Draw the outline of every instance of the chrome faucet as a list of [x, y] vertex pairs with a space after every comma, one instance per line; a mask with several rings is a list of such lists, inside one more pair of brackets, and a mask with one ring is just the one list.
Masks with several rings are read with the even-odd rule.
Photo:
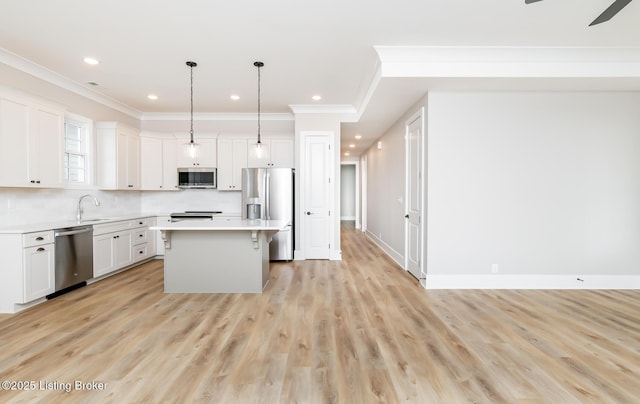
[[80, 221], [82, 220], [83, 208], [82, 210], [81, 204], [84, 198], [89, 197], [93, 198], [93, 199], [95, 206], [100, 206], [100, 202], [98, 201], [96, 197], [90, 194], [86, 194], [82, 196], [81, 196], [78, 201], [77, 212], [77, 220]]

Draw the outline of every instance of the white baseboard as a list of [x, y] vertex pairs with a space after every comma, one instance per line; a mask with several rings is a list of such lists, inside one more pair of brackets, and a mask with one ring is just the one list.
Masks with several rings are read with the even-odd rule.
[[341, 250], [336, 250], [332, 249], [330, 252], [330, 260], [342, 261], [342, 254]]
[[426, 275], [426, 279], [423, 284], [426, 289], [640, 289], [640, 276], [628, 275], [511, 275], [464, 275]]
[[306, 260], [304, 253], [302, 250], [294, 250], [294, 261], [302, 261]]
[[354, 216], [341, 216], [340, 220], [343, 221], [355, 221], [356, 219], [356, 217]]
[[402, 268], [404, 269], [404, 256], [395, 250], [385, 242], [376, 236], [372, 233], [366, 229], [365, 234], [379, 247], [395, 262]]

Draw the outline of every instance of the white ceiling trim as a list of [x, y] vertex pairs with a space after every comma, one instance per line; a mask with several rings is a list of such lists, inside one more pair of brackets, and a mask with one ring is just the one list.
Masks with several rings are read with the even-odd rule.
[[584, 78], [588, 77], [601, 78], [640, 77], [640, 47], [595, 48], [590, 47], [436, 47], [374, 46], [381, 62], [381, 77], [484, 78], [511, 78], [516, 77], [539, 78], [568, 78], [575, 77]]
[[96, 102], [137, 119], [140, 119], [141, 112], [113, 99], [94, 92], [86, 88], [82, 85], [53, 71], [0, 47], [0, 62], [64, 89]]
[[[258, 119], [256, 113], [194, 113], [194, 121], [254, 121]], [[190, 121], [190, 113], [143, 113], [140, 118], [141, 121]], [[290, 113], [262, 113], [260, 116], [261, 121], [294, 121], [294, 115]]]
[[370, 102], [380, 82], [381, 78], [381, 65], [378, 60], [375, 73], [367, 90], [358, 107], [356, 114], [356, 122], [359, 121]]
[[322, 106], [306, 104], [290, 104], [289, 106], [294, 114], [356, 114], [357, 110], [353, 105], [344, 104], [322, 105]]

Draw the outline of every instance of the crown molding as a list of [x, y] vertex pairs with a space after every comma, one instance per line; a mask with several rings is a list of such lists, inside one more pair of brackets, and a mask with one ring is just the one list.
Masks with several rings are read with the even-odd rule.
[[381, 63], [381, 77], [483, 78], [507, 78], [512, 77], [527, 78], [550, 78], [554, 77], [567, 78], [619, 78], [640, 77], [640, 47], [451, 47], [395, 46], [374, 46]]
[[[254, 121], [258, 119], [256, 113], [194, 113], [194, 121]], [[142, 121], [189, 121], [191, 118], [189, 113], [162, 113], [156, 112], [154, 113], [145, 113], [141, 114], [140, 119]], [[262, 113], [260, 116], [261, 121], [294, 121], [294, 116], [290, 113]]]
[[97, 93], [72, 80], [16, 54], [13, 53], [3, 48], [0, 48], [0, 62], [42, 80], [96, 102], [137, 119], [140, 119], [141, 112], [113, 99]]
[[344, 104], [322, 105], [300, 104], [290, 104], [289, 107], [293, 112], [295, 114], [356, 114], [357, 110], [353, 105]]

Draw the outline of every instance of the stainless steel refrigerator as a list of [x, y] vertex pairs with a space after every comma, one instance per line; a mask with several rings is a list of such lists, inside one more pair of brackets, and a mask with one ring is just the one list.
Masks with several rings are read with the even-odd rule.
[[288, 224], [286, 229], [278, 232], [274, 235], [270, 244], [270, 261], [293, 260], [294, 242], [294, 169], [288, 168], [244, 168], [242, 172], [242, 219], [286, 220]]

